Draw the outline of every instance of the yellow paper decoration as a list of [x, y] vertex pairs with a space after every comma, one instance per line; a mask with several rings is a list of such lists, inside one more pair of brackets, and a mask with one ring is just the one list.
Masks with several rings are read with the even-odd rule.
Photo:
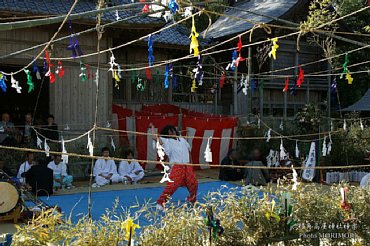
[[191, 92], [194, 93], [195, 92], [197, 87], [196, 84], [196, 80], [194, 79], [192, 83]]
[[278, 43], [277, 45], [278, 39], [279, 38], [273, 38], [271, 39], [272, 43], [271, 51], [269, 53], [269, 57], [271, 57], [272, 56], [275, 61], [276, 59], [276, 52], [279, 47]]
[[349, 71], [347, 71], [346, 75], [346, 79], [348, 82], [348, 84], [352, 84], [353, 80], [353, 79]]
[[120, 79], [118, 75], [117, 71], [114, 71], [113, 73], [113, 77], [115, 81], [115, 88], [119, 89], [119, 85], [118, 82], [120, 82]]
[[134, 234], [134, 230], [138, 228], [140, 228], [140, 226], [139, 225], [134, 223], [132, 218], [128, 218], [127, 220], [122, 223], [121, 228], [121, 229], [125, 229], [125, 240], [130, 240], [130, 232], [132, 232], [131, 238], [132, 238]]
[[200, 56], [199, 55], [199, 44], [197, 38], [199, 35], [196, 30], [194, 18], [194, 15], [192, 18], [192, 25], [190, 39], [191, 37], [190, 50], [190, 54], [194, 53], [194, 57]]

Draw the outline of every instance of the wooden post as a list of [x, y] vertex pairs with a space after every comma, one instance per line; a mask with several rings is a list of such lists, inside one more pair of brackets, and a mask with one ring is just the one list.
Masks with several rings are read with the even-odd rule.
[[[252, 48], [250, 47], [248, 47], [248, 70], [249, 82], [250, 84], [251, 79], [250, 75], [252, 72]], [[247, 109], [246, 112], [248, 116], [250, 115], [251, 111], [250, 98], [252, 97], [250, 92], [248, 91], [247, 90], [246, 101], [247, 101], [246, 105]]]
[[310, 102], [310, 81], [308, 78], [306, 81], [306, 87], [307, 85], [306, 90], [306, 103], [309, 104]]
[[168, 94], [168, 103], [172, 103], [173, 88], [173, 86], [172, 79], [169, 79], [169, 83]]
[[237, 72], [238, 70], [236, 66], [234, 72], [233, 90], [233, 114], [236, 115], [238, 114], [238, 104], [237, 106], [238, 101], [237, 98], [238, 100], [237, 93]]
[[331, 114], [331, 74], [330, 76], [331, 72], [331, 65], [329, 61], [328, 63], [328, 67], [329, 75], [327, 77], [328, 88], [327, 95], [327, 104], [328, 104], [327, 108], [328, 112], [327, 111], [328, 115], [327, 115], [328, 117], [328, 126], [330, 131], [331, 118], [330, 120]]

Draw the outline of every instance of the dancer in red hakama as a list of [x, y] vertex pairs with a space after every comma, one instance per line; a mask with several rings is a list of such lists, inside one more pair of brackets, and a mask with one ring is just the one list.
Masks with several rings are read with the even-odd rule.
[[163, 206], [167, 201], [170, 197], [179, 187], [184, 186], [187, 188], [190, 194], [187, 199], [190, 203], [195, 203], [196, 199], [197, 191], [198, 187], [198, 183], [192, 166], [184, 165], [190, 163], [190, 152], [191, 148], [188, 142], [184, 138], [180, 137], [175, 127], [170, 125], [166, 125], [162, 130], [160, 134], [162, 136], [155, 135], [154, 126], [152, 126], [153, 140], [158, 141], [162, 145], [170, 163], [170, 169], [171, 167], [169, 178], [174, 182], [168, 182], [164, 190], [157, 201], [157, 209], [163, 209]]

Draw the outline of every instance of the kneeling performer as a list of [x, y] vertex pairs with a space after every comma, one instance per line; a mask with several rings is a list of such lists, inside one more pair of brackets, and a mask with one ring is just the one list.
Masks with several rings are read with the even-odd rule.
[[185, 186], [188, 190], [190, 194], [187, 199], [190, 203], [195, 203], [196, 199], [197, 191], [198, 187], [198, 183], [194, 172], [192, 166], [188, 165], [183, 165], [190, 163], [190, 152], [191, 148], [188, 142], [184, 138], [177, 136], [179, 135], [175, 127], [170, 125], [166, 125], [161, 132], [161, 137], [157, 136], [154, 131], [154, 125], [152, 128], [153, 140], [157, 141], [158, 140], [163, 147], [170, 163], [171, 163], [171, 168], [169, 178], [174, 182], [168, 182], [164, 190], [157, 201], [157, 209], [163, 209], [163, 205], [164, 205], [173, 193], [180, 187]]

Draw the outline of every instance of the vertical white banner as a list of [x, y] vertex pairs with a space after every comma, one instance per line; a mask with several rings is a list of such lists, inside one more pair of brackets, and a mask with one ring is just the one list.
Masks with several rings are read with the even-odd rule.
[[[208, 140], [208, 138], [213, 136], [214, 132], [214, 130], [205, 130], [204, 133], [201, 146], [200, 145], [199, 162], [201, 164], [210, 164], [206, 162], [205, 157], [204, 155]], [[208, 169], [211, 167], [207, 166], [200, 166], [201, 169]]]
[[[222, 132], [221, 138], [222, 136], [222, 138], [220, 142], [220, 146], [219, 157], [220, 163], [227, 154], [229, 150], [230, 144], [230, 138], [232, 133], [232, 129], [230, 128], [226, 129], [223, 129]], [[217, 153], [215, 149], [214, 151], [216, 153]]]
[[[309, 155], [305, 164], [305, 167], [307, 167], [311, 168], [316, 166], [316, 147], [315, 142], [312, 142], [311, 145], [309, 153]], [[302, 179], [304, 179], [308, 181], [312, 181], [315, 175], [315, 169], [304, 169], [302, 175]]]
[[[153, 140], [153, 136], [151, 135], [147, 135], [147, 160], [151, 160], [156, 161], [157, 159], [157, 152], [155, 143], [153, 146], [154, 141]], [[155, 163], [148, 163], [145, 165], [145, 169], [148, 170], [153, 170], [155, 169], [157, 164]], [[148, 128], [147, 131], [148, 134], [151, 134], [152, 132], [151, 128]], [[155, 127], [155, 133], [159, 132], [158, 131], [157, 127], [156, 129]]]

